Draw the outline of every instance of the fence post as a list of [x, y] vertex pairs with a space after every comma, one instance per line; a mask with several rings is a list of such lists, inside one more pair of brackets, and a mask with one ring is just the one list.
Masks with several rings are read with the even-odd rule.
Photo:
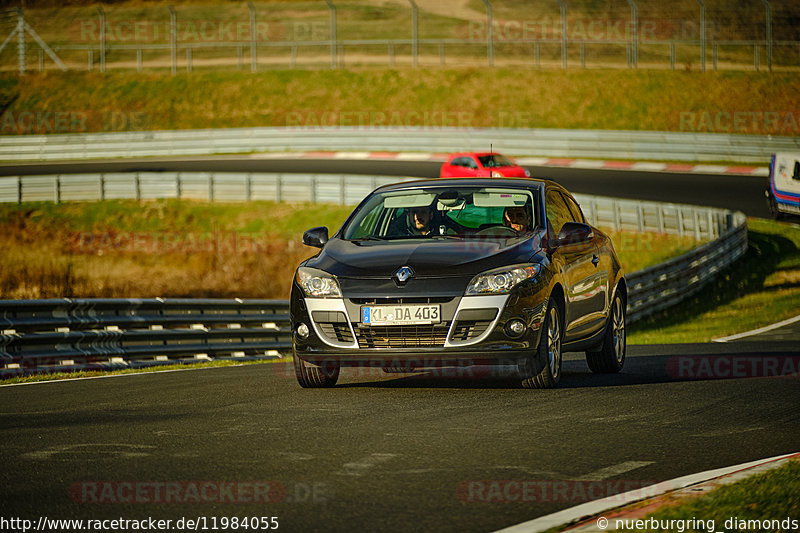
[[257, 54], [256, 31], [256, 19], [255, 8], [252, 2], [248, 1], [247, 3], [249, 11], [250, 39], [251, 72], [257, 72]]
[[564, 0], [558, 0], [560, 8], [561, 26], [561, 49], [562, 69], [567, 69], [567, 30], [566, 7]]
[[772, 70], [772, 29], [771, 10], [771, 6], [768, 0], [762, 0], [766, 10], [766, 37], [767, 59], [768, 68], [771, 73]]
[[705, 4], [703, 0], [697, 0], [698, 3], [701, 9], [701, 22], [700, 26], [701, 50], [701, 71], [704, 72], [706, 71], [706, 8]]
[[331, 64], [331, 68], [335, 69], [337, 65], [337, 49], [336, 51], [337, 41], [336, 8], [331, 0], [325, 0], [330, 10], [330, 42]]
[[177, 66], [177, 23], [175, 10], [173, 6], [168, 6], [170, 14], [170, 38], [171, 60], [171, 74], [176, 76]]
[[632, 48], [632, 64], [633, 68], [638, 68], [638, 7], [634, 0], [627, 0], [631, 8], [632, 26], [631, 44]]
[[104, 11], [102, 7], [98, 7], [97, 9], [100, 21], [100, 69], [103, 74], [105, 72], [106, 62], [106, 24], [105, 15]]
[[493, 17], [492, 8], [490, 0], [482, 0], [485, 6], [487, 11], [487, 52], [488, 64], [490, 67], [493, 66]]
[[24, 74], [26, 70], [25, 41], [25, 25], [23, 13], [21, 8], [17, 8], [18, 20], [17, 25], [18, 49], [18, 66], [20, 74]]
[[418, 66], [418, 6], [414, 0], [409, 0], [412, 8], [412, 58], [413, 66], [416, 67]]

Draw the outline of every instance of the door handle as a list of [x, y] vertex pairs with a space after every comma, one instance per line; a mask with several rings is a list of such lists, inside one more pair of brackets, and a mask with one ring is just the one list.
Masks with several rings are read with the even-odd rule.
[[594, 253], [593, 257], [592, 261], [591, 261], [596, 268], [599, 262], [599, 259], [597, 255], [595, 254]]

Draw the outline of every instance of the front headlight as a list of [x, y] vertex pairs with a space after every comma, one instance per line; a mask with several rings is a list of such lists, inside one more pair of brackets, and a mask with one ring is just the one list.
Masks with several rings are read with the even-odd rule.
[[301, 267], [297, 269], [296, 280], [304, 292], [306, 296], [323, 298], [332, 297], [341, 297], [341, 293], [338, 282], [335, 277], [321, 270], [305, 267]]
[[498, 171], [491, 171], [491, 177], [494, 178], [499, 178], [504, 177], [502, 173]]
[[513, 287], [526, 280], [537, 277], [541, 270], [541, 264], [537, 264], [516, 266], [512, 267], [505, 267], [486, 272], [478, 275], [473, 278], [468, 285], [465, 295], [469, 296], [474, 295], [501, 294], [509, 292]]

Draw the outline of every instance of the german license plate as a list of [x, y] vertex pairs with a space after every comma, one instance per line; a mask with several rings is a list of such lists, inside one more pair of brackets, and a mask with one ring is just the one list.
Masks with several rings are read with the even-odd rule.
[[382, 325], [415, 325], [440, 323], [440, 305], [382, 305], [380, 306], [362, 306], [361, 311], [362, 324], [367, 325], [375, 326]]

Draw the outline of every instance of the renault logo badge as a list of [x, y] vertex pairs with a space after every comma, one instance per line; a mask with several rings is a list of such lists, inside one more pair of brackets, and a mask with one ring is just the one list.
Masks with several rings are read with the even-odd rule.
[[397, 281], [401, 283], [405, 283], [408, 279], [414, 276], [414, 270], [409, 266], [401, 266], [395, 274]]

